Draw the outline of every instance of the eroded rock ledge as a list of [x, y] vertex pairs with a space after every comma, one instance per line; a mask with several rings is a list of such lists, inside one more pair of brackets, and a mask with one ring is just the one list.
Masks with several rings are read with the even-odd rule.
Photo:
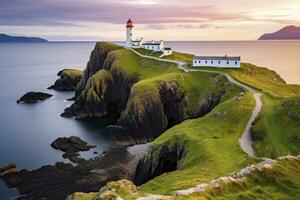
[[32, 92], [29, 92], [25, 94], [18, 100], [17, 101], [18, 104], [22, 103], [27, 104], [31, 104], [43, 101], [53, 96], [53, 95], [46, 93], [39, 92], [35, 92], [31, 91]]
[[164, 173], [176, 170], [180, 167], [180, 161], [187, 153], [186, 142], [182, 140], [178, 139], [173, 145], [168, 143], [164, 144], [153, 144], [148, 150], [144, 157], [140, 161], [137, 166], [135, 174], [135, 178], [134, 180], [136, 185], [140, 185]]
[[65, 69], [58, 72], [57, 76], [61, 77], [55, 81], [54, 85], [53, 85], [47, 88], [49, 89], [53, 89], [59, 91], [73, 91], [75, 90], [77, 85], [81, 79], [82, 75], [82, 71], [73, 69]]

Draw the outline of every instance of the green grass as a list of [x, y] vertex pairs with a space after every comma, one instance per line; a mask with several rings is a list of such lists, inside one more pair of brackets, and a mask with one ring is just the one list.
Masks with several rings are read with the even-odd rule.
[[296, 200], [300, 199], [300, 167], [299, 169], [300, 161], [298, 160], [282, 160], [277, 163], [273, 166], [272, 170], [257, 171], [247, 177], [243, 183], [238, 183], [230, 185], [224, 186], [222, 188], [214, 190], [210, 192], [202, 194], [198, 193], [193, 195], [189, 197], [185, 197], [177, 198], [179, 200], [221, 200], [243, 200], [272, 199], [270, 200], [281, 199]]
[[246, 93], [239, 101], [234, 98], [229, 98], [204, 117], [196, 119], [188, 120], [170, 129], [163, 134], [152, 143], [151, 148], [155, 149], [157, 146], [170, 143], [176, 143], [176, 141], [187, 141], [187, 155], [180, 161], [180, 169], [159, 176], [139, 187], [140, 191], [145, 193], [164, 194], [169, 194], [177, 190], [192, 187], [199, 183], [209, 181], [215, 178], [229, 174], [240, 169], [250, 163], [251, 161], [242, 151], [239, 145], [239, 139], [252, 112], [254, 105], [254, 100], [251, 94]]
[[65, 69], [61, 71], [60, 71], [58, 75], [60, 76], [64, 76], [75, 77], [73, 78], [77, 77], [81, 77], [83, 73], [81, 70], [73, 69]]
[[172, 72], [179, 72], [179, 71], [176, 64], [172, 63], [163, 62], [148, 58], [143, 58], [137, 55], [133, 52], [129, 50], [125, 49], [120, 49], [122, 50], [118, 50], [114, 51], [115, 56], [117, 56], [117, 60], [113, 63], [113, 67], [116, 67], [128, 74], [134, 75], [138, 76], [140, 80], [147, 78], [150, 78], [155, 76]]
[[[240, 69], [225, 69], [205, 68], [203, 69], [214, 71], [218, 70], [219, 71], [226, 72], [239, 81], [257, 89], [263, 93], [262, 99], [263, 101], [263, 108], [253, 127], [253, 134], [255, 139], [254, 146], [258, 156], [271, 157], [275, 157], [288, 154], [296, 154], [300, 152], [300, 120], [296, 120], [291, 117], [291, 113], [299, 117], [300, 113], [299, 105], [300, 103], [300, 85], [292, 85], [286, 84], [284, 80], [275, 72], [266, 68], [257, 67], [251, 64], [243, 63]], [[283, 107], [284, 102], [293, 102], [291, 105]]]
[[197, 69], [203, 69], [207, 70], [216, 71], [226, 72], [234, 78], [239, 81], [243, 83], [259, 90], [271, 96], [276, 97], [289, 97], [297, 95], [300, 95], [300, 85], [291, 85], [286, 83], [276, 72], [266, 68], [256, 66], [252, 64], [246, 63], [242, 63], [240, 69], [224, 69], [220, 68], [202, 67], [197, 67]]
[[98, 193], [85, 193], [78, 192], [74, 193], [71, 200], [91, 200], [95, 198], [97, 194]]
[[172, 55], [166, 56], [165, 55], [164, 59], [175, 60], [179, 61], [183, 61], [189, 64], [192, 64], [194, 55], [186, 53], [182, 53], [174, 51], [173, 51]]
[[142, 48], [137, 48], [139, 49], [135, 49], [136, 51], [143, 55], [151, 56], [159, 58], [163, 53], [160, 51], [154, 51]]
[[293, 154], [298, 154], [300, 151], [300, 97], [281, 98], [277, 98], [271, 97], [267, 95], [263, 95], [263, 108], [253, 128], [253, 134], [255, 138], [255, 149], [258, 155], [268, 157], [274, 157], [282, 155]]

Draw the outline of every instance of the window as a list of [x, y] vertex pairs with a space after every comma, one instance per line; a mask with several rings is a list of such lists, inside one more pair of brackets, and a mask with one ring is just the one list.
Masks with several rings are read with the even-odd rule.
[[211, 64], [213, 64], [213, 61], [211, 61]]
[[237, 61], [235, 61], [235, 65], [237, 65]]
[[205, 64], [207, 64], [207, 61], [205, 61]]
[[227, 66], [229, 63], [229, 61], [227, 61]]
[[218, 61], [218, 64], [220, 64], [220, 61]]
[[201, 62], [201, 60], [199, 60], [199, 65]]

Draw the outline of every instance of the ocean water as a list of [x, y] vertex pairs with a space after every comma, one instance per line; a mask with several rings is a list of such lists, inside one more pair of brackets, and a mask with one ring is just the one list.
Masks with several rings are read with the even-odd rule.
[[[100, 153], [107, 148], [110, 144], [101, 134], [101, 130], [104, 126], [104, 122], [100, 120], [77, 121], [79, 120], [62, 118], [60, 115], [64, 109], [72, 103], [65, 100], [73, 96], [73, 92], [57, 92], [45, 89], [49, 86], [57, 79], [56, 75], [59, 70], [66, 68], [71, 68], [84, 69], [95, 43], [91, 42], [73, 43], [69, 42], [67, 43], [13, 44], [0, 44], [0, 166], [12, 162], [17, 164], [19, 168], [23, 168], [34, 169], [46, 164], [52, 164], [58, 161], [63, 161], [62, 152], [55, 150], [50, 147], [51, 142], [58, 137], [76, 135], [87, 141], [91, 144], [97, 145], [97, 149], [91, 149]], [[228, 55], [241, 56], [243, 62], [250, 62], [262, 66], [268, 67], [276, 71], [289, 83], [300, 83], [300, 41], [253, 41], [251, 42], [167, 42], [166, 44], [175, 50], [200, 55]], [[41, 103], [31, 105], [17, 104], [16, 101], [20, 96], [29, 91], [38, 91], [52, 93], [53, 97]], [[14, 190], [6, 188], [3, 182], [0, 181], [0, 200], [8, 199], [17, 193]], [[92, 156], [92, 152], [88, 152], [83, 155], [87, 157]]]
[[[89, 121], [81, 121], [63, 118], [59, 116], [65, 108], [71, 104], [67, 99], [73, 96], [73, 92], [57, 92], [45, 89], [49, 86], [57, 79], [56, 73], [60, 70], [66, 68], [73, 68], [84, 69], [95, 43], [42, 43], [40, 44], [0, 44], [0, 166], [9, 163], [16, 163], [19, 168], [34, 169], [46, 164], [52, 164], [58, 161], [63, 161], [62, 152], [52, 149], [49, 144], [58, 137], [76, 135], [87, 141], [91, 144], [97, 145], [97, 148], [90, 150], [101, 152], [109, 146], [109, 142], [101, 135], [101, 127], [102, 121], [97, 120]], [[52, 93], [53, 97], [43, 102], [31, 105], [17, 104], [16, 101], [20, 96], [29, 91], [38, 91]], [[6, 199], [14, 194], [14, 190], [9, 190], [5, 187], [3, 182], [0, 181], [0, 200]], [[87, 157], [92, 156], [92, 152], [88, 152], [84, 154]]]

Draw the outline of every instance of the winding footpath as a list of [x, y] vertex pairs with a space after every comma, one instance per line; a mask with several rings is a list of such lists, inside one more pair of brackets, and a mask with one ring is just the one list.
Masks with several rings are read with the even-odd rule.
[[252, 112], [252, 114], [249, 120], [239, 141], [240, 146], [245, 153], [247, 153], [247, 155], [251, 157], [255, 157], [255, 152], [253, 148], [253, 142], [251, 134], [251, 131], [252, 125], [255, 120], [259, 114], [262, 108], [261, 93], [258, 92], [254, 89], [238, 81], [231, 77], [228, 73], [224, 72], [216, 71], [212, 70], [192, 69], [185, 68], [186, 64], [185, 62], [166, 59], [150, 56], [144, 55], [135, 50], [131, 48], [127, 48], [130, 50], [141, 57], [148, 58], [163, 62], [167, 62], [177, 64], [179, 69], [184, 71], [185, 72], [200, 72], [213, 73], [217, 73], [225, 76], [228, 80], [228, 81], [237, 86], [248, 92], [252, 93], [255, 100], [255, 106]]

